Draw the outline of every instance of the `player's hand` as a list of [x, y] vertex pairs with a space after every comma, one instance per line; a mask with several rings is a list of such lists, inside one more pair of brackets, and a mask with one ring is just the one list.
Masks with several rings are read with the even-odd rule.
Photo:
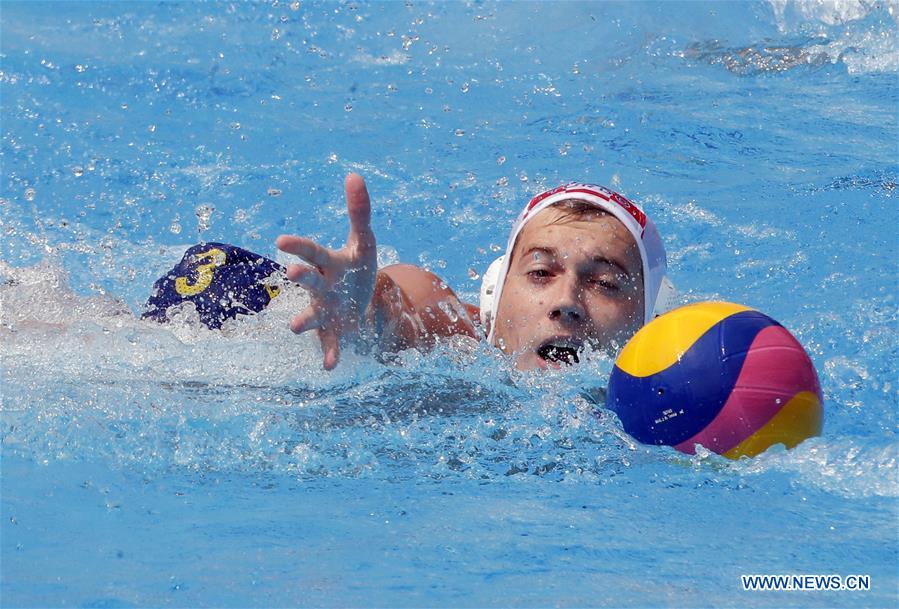
[[358, 174], [349, 174], [345, 180], [346, 203], [350, 221], [350, 230], [345, 246], [339, 250], [331, 250], [301, 236], [280, 235], [276, 242], [278, 249], [301, 258], [310, 265], [292, 264], [287, 267], [287, 277], [307, 289], [311, 297], [310, 305], [291, 319], [291, 330], [297, 334], [312, 330], [317, 330], [324, 357], [323, 364], [327, 371], [337, 366], [341, 344], [358, 336], [373, 294], [377, 270], [376, 240], [370, 225], [370, 199], [363, 179]]

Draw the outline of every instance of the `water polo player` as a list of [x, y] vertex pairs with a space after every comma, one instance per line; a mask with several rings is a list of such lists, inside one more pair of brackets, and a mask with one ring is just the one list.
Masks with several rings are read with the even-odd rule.
[[[315, 330], [322, 345], [325, 369], [332, 369], [338, 362], [341, 347], [359, 340], [374, 341], [382, 351], [429, 347], [438, 339], [455, 335], [482, 336], [515, 359], [515, 367], [524, 370], [577, 362], [584, 347], [602, 348], [626, 341], [642, 325], [670, 306], [674, 290], [666, 278], [665, 250], [653, 222], [633, 202], [601, 186], [571, 183], [533, 197], [519, 216], [509, 236], [506, 253], [491, 265], [482, 283], [480, 308], [464, 304], [444, 282], [428, 271], [405, 263], [376, 269], [376, 239], [370, 225], [370, 200], [362, 177], [351, 173], [344, 182], [351, 229], [345, 246], [339, 250], [330, 250], [304, 237], [281, 235], [276, 246], [309, 264], [291, 264], [282, 272], [310, 293], [310, 305], [291, 320], [291, 329], [297, 333]], [[157, 282], [145, 316], [164, 321], [167, 307], [191, 299], [206, 326], [217, 327], [227, 318], [260, 310], [278, 293], [271, 276], [283, 271], [280, 266], [257, 255], [224, 244], [207, 244], [190, 249], [176, 270]]]

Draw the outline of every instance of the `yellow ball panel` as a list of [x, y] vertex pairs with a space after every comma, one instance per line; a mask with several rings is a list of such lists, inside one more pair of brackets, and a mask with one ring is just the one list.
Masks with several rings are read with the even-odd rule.
[[737, 459], [743, 456], [753, 457], [761, 453], [774, 444], [784, 444], [789, 450], [807, 438], [820, 435], [823, 427], [823, 410], [817, 394], [805, 391], [798, 393], [766, 424], [745, 440], [724, 454], [728, 458]]
[[739, 312], [753, 310], [752, 308], [727, 302], [704, 302], [682, 307], [658, 317], [640, 330], [628, 343], [619, 355], [616, 365], [623, 371], [635, 377], [647, 377], [657, 373], [675, 364], [696, 341], [701, 336], [722, 319]]

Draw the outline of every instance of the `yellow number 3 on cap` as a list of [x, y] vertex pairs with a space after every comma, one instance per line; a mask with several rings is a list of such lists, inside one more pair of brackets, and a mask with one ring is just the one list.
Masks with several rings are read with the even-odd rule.
[[195, 261], [200, 261], [206, 259], [211, 260], [207, 263], [196, 266], [197, 279], [195, 283], [190, 283], [188, 278], [183, 276], [177, 277], [175, 281], [175, 288], [178, 294], [184, 297], [196, 295], [201, 293], [208, 288], [213, 279], [213, 272], [214, 268], [224, 265], [226, 261], [226, 255], [222, 250], [214, 248], [195, 256]]

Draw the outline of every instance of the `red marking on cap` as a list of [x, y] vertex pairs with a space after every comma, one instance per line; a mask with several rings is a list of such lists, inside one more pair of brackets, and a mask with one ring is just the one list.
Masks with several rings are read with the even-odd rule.
[[[641, 228], [645, 230], [647, 219], [645, 213], [623, 196], [613, 191], [611, 199], [623, 208], [637, 221]], [[643, 230], [641, 230], [641, 238], [643, 234]]]
[[558, 193], [566, 190], [567, 186], [564, 185], [544, 192], [535, 196], [529, 203], [527, 207], [524, 215], [526, 216], [534, 207], [542, 201], [551, 196]]
[[648, 217], [635, 205], [622, 195], [602, 187], [583, 184], [566, 184], [546, 191], [534, 197], [529, 203], [521, 219], [526, 218], [532, 209], [545, 199], [561, 192], [576, 194], [580, 193], [593, 195], [606, 201], [612, 200], [634, 218], [641, 228], [641, 239], [643, 236]]
[[598, 197], [606, 201], [610, 200], [610, 197], [602, 191], [596, 190], [589, 188], [571, 188], [566, 191], [572, 193], [579, 193], [590, 194]]

